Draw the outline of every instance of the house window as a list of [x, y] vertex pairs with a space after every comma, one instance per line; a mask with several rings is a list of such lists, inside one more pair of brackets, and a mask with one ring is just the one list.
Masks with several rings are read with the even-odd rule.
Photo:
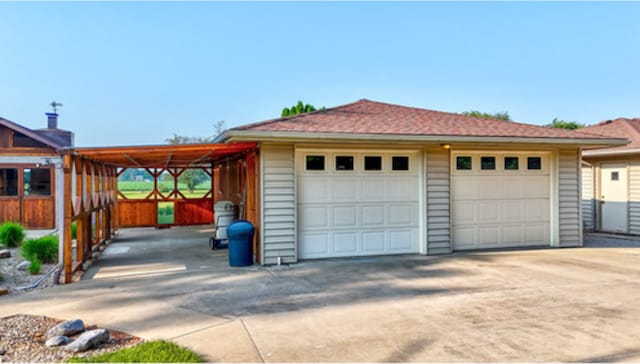
[[507, 170], [518, 170], [519, 168], [519, 158], [517, 157], [504, 157], [504, 169]]
[[13, 168], [0, 168], [0, 196], [18, 196], [18, 170]]
[[335, 161], [335, 169], [338, 171], [350, 171], [354, 170], [354, 157], [352, 156], [336, 156]]
[[325, 157], [321, 155], [310, 155], [306, 156], [306, 170], [311, 171], [324, 171], [325, 169]]
[[364, 170], [367, 171], [381, 171], [382, 169], [382, 157], [380, 156], [365, 156], [364, 159]]
[[460, 156], [456, 157], [456, 169], [459, 170], [471, 170], [472, 168], [472, 157], [470, 156]]
[[528, 157], [527, 160], [527, 169], [530, 170], [541, 170], [541, 157]]
[[613, 172], [611, 172], [611, 180], [614, 181], [618, 181], [619, 179], [619, 172], [615, 171]]
[[408, 171], [409, 169], [409, 157], [407, 156], [393, 156], [392, 159], [392, 170], [395, 171]]
[[14, 132], [13, 139], [13, 146], [23, 148], [21, 147], [28, 148], [39, 148], [46, 147], [45, 145], [23, 134], [18, 132]]
[[481, 158], [481, 170], [495, 170], [496, 166], [495, 157], [491, 156], [484, 156], [482, 157]]
[[31, 169], [24, 169], [24, 196], [51, 196], [51, 176], [50, 169], [38, 168]]

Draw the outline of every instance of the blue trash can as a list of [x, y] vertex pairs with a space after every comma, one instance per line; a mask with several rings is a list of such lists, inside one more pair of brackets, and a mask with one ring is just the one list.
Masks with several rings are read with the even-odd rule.
[[249, 222], [245, 220], [237, 220], [230, 224], [227, 228], [229, 265], [232, 267], [238, 267], [251, 266], [253, 263], [253, 244], [254, 226]]

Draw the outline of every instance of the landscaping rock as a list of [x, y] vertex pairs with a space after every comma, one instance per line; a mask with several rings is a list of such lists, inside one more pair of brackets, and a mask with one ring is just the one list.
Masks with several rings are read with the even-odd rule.
[[47, 335], [50, 338], [56, 336], [70, 336], [84, 331], [85, 329], [84, 324], [82, 320], [77, 319], [75, 320], [71, 320], [63, 322], [55, 326], [48, 330]]
[[0, 356], [3, 356], [6, 352], [4, 349], [0, 349]]
[[18, 270], [26, 270], [30, 267], [31, 263], [30, 261], [24, 261], [20, 263], [16, 266], [17, 271]]
[[4, 250], [0, 250], [0, 259], [9, 258], [11, 257], [11, 252], [7, 249], [2, 249]]
[[1, 287], [0, 290], [0, 296], [5, 295], [9, 293], [9, 289], [4, 287]]
[[109, 341], [110, 336], [108, 331], [104, 329], [97, 329], [84, 332], [74, 341], [63, 348], [68, 351], [79, 352], [83, 352], [97, 347], [104, 343]]
[[69, 337], [65, 336], [54, 336], [47, 340], [45, 343], [46, 346], [49, 347], [59, 346], [68, 344], [71, 340]]

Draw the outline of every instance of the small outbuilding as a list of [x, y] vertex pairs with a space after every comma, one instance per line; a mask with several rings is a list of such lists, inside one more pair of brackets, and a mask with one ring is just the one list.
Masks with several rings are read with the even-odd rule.
[[31, 129], [6, 119], [0, 117], [0, 222], [9, 221], [18, 222], [30, 229], [55, 229], [61, 224], [62, 208], [61, 200], [57, 198], [61, 193], [63, 186], [62, 149], [73, 146], [74, 133], [58, 128], [58, 113], [47, 113], [47, 128], [39, 129]]
[[640, 119], [619, 118], [614, 120], [608, 120], [592, 126], [586, 127], [580, 130], [591, 134], [617, 138], [626, 138], [630, 140], [629, 144], [622, 146], [585, 150], [583, 154], [582, 167], [582, 194], [583, 224], [586, 229], [599, 231], [630, 234], [640, 234]]
[[260, 264], [291, 263], [304, 259], [396, 254], [441, 254], [459, 250], [540, 246], [565, 247], [582, 245], [582, 227], [580, 207], [580, 170], [582, 149], [586, 147], [612, 147], [626, 144], [624, 137], [611, 137], [500, 120], [487, 119], [372, 101], [364, 99], [356, 102], [305, 114], [259, 122], [230, 129], [218, 137], [218, 142], [256, 142], [259, 152]]

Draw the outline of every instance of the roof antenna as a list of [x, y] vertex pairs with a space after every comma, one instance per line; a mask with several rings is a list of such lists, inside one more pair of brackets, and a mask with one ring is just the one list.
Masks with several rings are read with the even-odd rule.
[[63, 104], [55, 101], [52, 101], [49, 105], [53, 108], [53, 112], [56, 113], [57, 113], [57, 108], [63, 106]]

